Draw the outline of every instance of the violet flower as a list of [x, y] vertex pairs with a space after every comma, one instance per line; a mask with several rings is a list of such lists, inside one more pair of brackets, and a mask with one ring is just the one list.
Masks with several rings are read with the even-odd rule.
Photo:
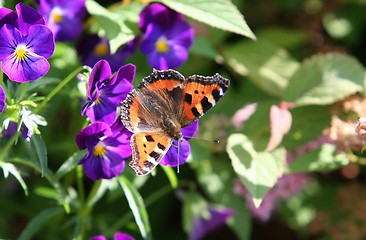
[[2, 86], [0, 86], [0, 113], [5, 109], [6, 103], [6, 96], [4, 90]]
[[27, 82], [35, 80], [41, 77], [47, 73], [50, 66], [47, 60], [53, 53], [55, 46], [52, 31], [44, 25], [44, 20], [38, 12], [29, 6], [20, 3], [16, 5], [17, 17], [15, 21], [11, 24], [12, 16], [9, 17], [9, 9], [3, 8], [0, 9], [0, 16], [5, 14], [7, 16], [7, 20], [1, 19], [5, 23], [0, 30], [0, 60], [2, 63], [2, 71], [8, 76], [10, 80], [18, 82]]
[[[134, 240], [134, 238], [129, 235], [125, 233], [120, 232], [116, 232], [114, 236], [113, 240]], [[99, 236], [95, 236], [88, 239], [90, 240], [107, 240], [107, 238], [106, 237], [102, 235], [97, 235]]]
[[148, 56], [148, 63], [153, 67], [162, 70], [179, 67], [181, 65], [188, 59], [188, 48], [192, 45], [194, 37], [194, 31], [187, 22], [183, 20], [182, 15], [179, 14], [159, 3], [154, 3], [149, 5], [141, 12], [139, 25], [144, 34], [141, 44], [141, 51]]
[[125, 99], [127, 95], [133, 88], [132, 83], [135, 76], [136, 68], [133, 64], [128, 64], [121, 67], [111, 79], [112, 72], [109, 63], [104, 60], [100, 60], [93, 68], [89, 79], [87, 95], [89, 101], [83, 108], [82, 115], [87, 115], [92, 122], [101, 121], [110, 125], [115, 121], [117, 109], [121, 101]]
[[210, 217], [207, 219], [202, 217], [196, 218], [193, 222], [193, 227], [189, 235], [189, 239], [192, 240], [197, 240], [202, 239], [205, 235], [214, 230], [225, 224], [227, 220], [235, 214], [234, 210], [229, 208], [208, 208], [208, 213], [209, 211]]
[[72, 40], [78, 37], [82, 31], [82, 18], [86, 12], [85, 7], [85, 0], [40, 0], [39, 11], [42, 16], [46, 19], [46, 25], [50, 28], [54, 35], [56, 41], [63, 41]]
[[163, 166], [167, 166], [176, 167], [176, 166], [184, 164], [188, 158], [190, 154], [190, 146], [188, 142], [189, 139], [195, 134], [198, 129], [198, 120], [196, 121], [190, 125], [182, 129], [183, 138], [179, 146], [179, 157], [178, 154], [178, 141], [174, 139], [172, 145], [166, 154], [160, 162]]
[[103, 59], [109, 62], [110, 65], [113, 72], [116, 71], [120, 67], [122, 63], [124, 63], [126, 58], [130, 57], [134, 52], [139, 39], [137, 38], [129, 42], [122, 46], [113, 54], [111, 54], [109, 42], [108, 38], [100, 38], [96, 35], [88, 35], [83, 37], [80, 41], [77, 46], [77, 50], [81, 58], [83, 64], [91, 67], [95, 65], [98, 61]]
[[117, 119], [113, 125], [111, 126], [103, 122], [96, 122], [81, 130], [77, 135], [75, 140], [79, 149], [87, 149], [88, 153], [78, 162], [82, 164], [85, 172], [88, 177], [93, 180], [106, 179], [112, 178], [121, 174], [124, 168], [126, 159], [131, 156], [130, 140], [131, 134], [123, 125], [120, 119]]

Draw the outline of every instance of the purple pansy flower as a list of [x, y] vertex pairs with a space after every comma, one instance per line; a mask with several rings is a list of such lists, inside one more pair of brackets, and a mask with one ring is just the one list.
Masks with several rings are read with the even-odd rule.
[[178, 141], [174, 139], [172, 145], [166, 154], [160, 162], [163, 166], [167, 166], [176, 167], [176, 166], [184, 164], [188, 158], [190, 154], [190, 146], [188, 142], [189, 139], [195, 134], [198, 129], [198, 120], [196, 121], [190, 125], [182, 129], [183, 138], [179, 146], [180, 147], [179, 152], [180, 150], [179, 155], [178, 157]]
[[209, 219], [201, 217], [196, 218], [193, 222], [193, 226], [191, 231], [189, 237], [190, 240], [197, 240], [202, 239], [205, 235], [214, 230], [225, 224], [227, 220], [235, 214], [234, 210], [229, 208], [210, 208], [209, 206], [208, 211], [210, 215]]
[[162, 70], [179, 67], [181, 65], [188, 59], [188, 48], [192, 45], [194, 38], [194, 31], [186, 21], [184, 21], [182, 15], [176, 13], [172, 10], [158, 3], [153, 3], [146, 7], [142, 12], [140, 16], [140, 21], [139, 25], [144, 34], [141, 44], [141, 51], [148, 56], [148, 62], [153, 67]]
[[0, 111], [1, 113], [4, 109], [6, 105], [6, 96], [4, 90], [2, 86], [0, 86]]
[[127, 43], [121, 47], [113, 54], [111, 54], [109, 42], [108, 38], [100, 38], [96, 35], [88, 35], [83, 37], [80, 41], [77, 46], [77, 50], [79, 54], [84, 65], [90, 66], [94, 66], [99, 60], [104, 59], [109, 62], [110, 65], [113, 72], [117, 70], [125, 60], [127, 58], [133, 54], [138, 43], [139, 39], [137, 38]]
[[42, 16], [46, 19], [46, 23], [53, 33], [56, 41], [61, 41], [72, 40], [78, 37], [82, 30], [82, 18], [86, 12], [85, 7], [85, 0], [40, 0], [39, 11]]
[[123, 125], [119, 117], [112, 126], [110, 126], [103, 122], [96, 122], [81, 130], [76, 137], [76, 142], [80, 150], [83, 149], [87, 149], [88, 153], [80, 160], [79, 164], [82, 164], [85, 172], [88, 177], [93, 180], [106, 179], [112, 178], [121, 174], [124, 168], [126, 158], [131, 156], [130, 140], [131, 134]]
[[[16, 5], [17, 18], [13, 23], [9, 23], [9, 19], [5, 21], [5, 23], [0, 30], [0, 60], [2, 63], [2, 70], [9, 78], [11, 80], [18, 82], [27, 82], [35, 80], [41, 77], [47, 73], [50, 67], [47, 59], [52, 55], [55, 48], [52, 31], [44, 25], [44, 20], [38, 12], [29, 6], [20, 3]], [[9, 10], [5, 8], [0, 9], [1, 15], [5, 12], [5, 16], [9, 16]]]
[[[134, 240], [134, 238], [129, 235], [125, 233], [120, 232], [116, 232], [114, 236], [113, 240]], [[99, 236], [95, 236], [88, 239], [90, 240], [107, 240], [107, 238], [106, 237], [102, 235], [97, 235]]]
[[133, 64], [128, 64], [121, 67], [111, 79], [112, 72], [109, 63], [104, 60], [100, 60], [93, 68], [89, 79], [87, 95], [89, 102], [84, 107], [82, 111], [82, 115], [87, 115], [92, 122], [102, 121], [108, 124], [112, 124], [115, 121], [117, 108], [121, 101], [125, 99], [127, 95], [133, 88], [132, 83], [135, 76], [136, 68]]

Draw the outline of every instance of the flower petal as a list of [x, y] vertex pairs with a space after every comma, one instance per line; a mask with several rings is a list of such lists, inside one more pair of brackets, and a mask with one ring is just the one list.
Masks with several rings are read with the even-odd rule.
[[45, 22], [42, 16], [34, 9], [33, 8], [21, 3], [20, 3], [16, 5], [16, 10], [18, 15], [17, 22], [17, 26], [19, 30], [23, 36], [27, 35], [30, 27], [36, 24], [45, 25]]
[[25, 42], [27, 43], [27, 46], [30, 46], [30, 50], [40, 56], [41, 56], [45, 58], [49, 58], [53, 53], [55, 48], [55, 43], [53, 38], [53, 34], [51, 30], [48, 27], [40, 25], [34, 25], [29, 28], [29, 33], [26, 38]]
[[[187, 160], [190, 154], [190, 146], [187, 140], [183, 139], [180, 144], [179, 144], [177, 140], [174, 139], [172, 145], [166, 154], [160, 162], [163, 166], [167, 166], [176, 167], [176, 166], [184, 164]], [[179, 156], [178, 153], [178, 143], [179, 145]]]
[[75, 139], [77, 145], [80, 150], [87, 148], [89, 146], [95, 146], [98, 141], [99, 143], [99, 139], [104, 136], [108, 136], [112, 135], [112, 132], [110, 128], [107, 123], [101, 122], [96, 122], [92, 124], [81, 130], [77, 135]]
[[89, 78], [88, 87], [88, 95], [89, 99], [92, 99], [93, 93], [98, 82], [103, 82], [109, 79], [112, 74], [110, 66], [108, 62], [104, 60], [99, 60], [94, 66], [92, 70]]
[[14, 52], [14, 50], [19, 42], [21, 42], [21, 35], [18, 29], [17, 30], [14, 26], [7, 24], [5, 24], [0, 30], [0, 61], [2, 61]]
[[189, 125], [189, 126], [182, 128], [182, 132], [184, 139], [188, 140], [195, 135], [198, 129], [199, 124], [199, 120], [196, 120], [196, 121]]
[[45, 75], [48, 71], [50, 66], [47, 60], [43, 57], [33, 53], [29, 52], [28, 51], [26, 60], [22, 61], [15, 60], [15, 56], [11, 55], [5, 59], [2, 64], [2, 68], [4, 72], [9, 78], [10, 80], [22, 83], [23, 82], [27, 82], [35, 80]]
[[6, 24], [13, 24], [15, 21], [17, 17], [17, 16], [11, 9], [5, 8], [0, 8], [0, 28], [4, 26]]
[[0, 86], [0, 113], [4, 110], [6, 101], [6, 96], [4, 90], [2, 86]]

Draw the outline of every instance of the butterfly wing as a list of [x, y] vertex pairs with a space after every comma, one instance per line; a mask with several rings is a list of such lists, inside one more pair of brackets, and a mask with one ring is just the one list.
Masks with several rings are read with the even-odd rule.
[[180, 109], [179, 107], [182, 103], [183, 86], [185, 79], [179, 72], [172, 70], [159, 71], [154, 70], [152, 74], [144, 78], [142, 82], [138, 86], [138, 90], [132, 90], [121, 104], [121, 111], [122, 121], [126, 128], [132, 132], [143, 131], [152, 131], [161, 130], [161, 126], [163, 125], [166, 118], [171, 118], [176, 116]]
[[180, 120], [182, 127], [188, 126], [193, 122], [202, 116], [218, 102], [225, 94], [230, 84], [229, 80], [216, 73], [213, 77], [207, 77], [198, 75], [194, 75], [187, 78], [183, 87], [183, 102], [181, 112], [182, 119]]
[[169, 149], [172, 143], [172, 138], [163, 133], [159, 132], [140, 132], [134, 134], [131, 138], [132, 160], [129, 164], [134, 170], [137, 175], [145, 175], [151, 172], [155, 168], [166, 153]]

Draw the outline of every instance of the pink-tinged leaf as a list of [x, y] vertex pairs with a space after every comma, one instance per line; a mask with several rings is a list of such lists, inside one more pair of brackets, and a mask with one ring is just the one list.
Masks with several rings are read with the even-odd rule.
[[291, 114], [288, 109], [293, 106], [293, 104], [284, 102], [285, 103], [282, 103], [278, 106], [272, 106], [270, 110], [270, 119], [271, 131], [271, 135], [270, 139], [266, 148], [266, 151], [271, 151], [277, 147], [281, 142], [284, 136], [284, 135], [288, 133], [291, 127], [292, 122], [292, 118]]
[[236, 128], [239, 130], [244, 127], [243, 126], [244, 122], [249, 119], [251, 115], [255, 112], [257, 107], [257, 103], [252, 103], [247, 105], [235, 112], [234, 116], [232, 117], [231, 121], [235, 128]]

